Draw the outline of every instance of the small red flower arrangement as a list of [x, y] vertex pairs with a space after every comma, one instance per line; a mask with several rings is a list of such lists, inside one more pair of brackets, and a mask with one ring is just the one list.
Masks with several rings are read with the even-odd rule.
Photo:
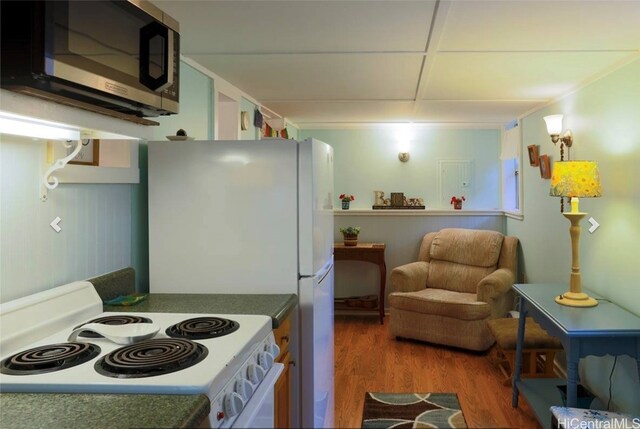
[[451, 199], [450, 204], [454, 205], [454, 209], [458, 210], [462, 209], [462, 202], [465, 201], [465, 197], [463, 196], [462, 196], [459, 198], [455, 196], [454, 195]]
[[355, 198], [353, 195], [347, 194], [341, 194], [339, 197], [339, 199], [343, 202], [349, 202], [355, 200]]

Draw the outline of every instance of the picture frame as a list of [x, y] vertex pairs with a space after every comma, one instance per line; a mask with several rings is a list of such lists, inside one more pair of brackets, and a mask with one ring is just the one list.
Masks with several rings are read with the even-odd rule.
[[397, 207], [404, 206], [404, 193], [391, 192], [391, 206], [393, 207]]
[[527, 146], [529, 158], [530, 166], [539, 166], [539, 161], [538, 146], [536, 145], [530, 145], [528, 147]]
[[548, 156], [549, 155], [544, 154], [539, 157], [539, 166], [541, 178], [546, 179], [550, 179], [551, 177], [551, 173], [550, 160]]
[[[68, 164], [94, 166], [99, 166], [99, 139], [82, 139], [82, 148], [78, 154]], [[74, 150], [71, 147], [70, 151]]]

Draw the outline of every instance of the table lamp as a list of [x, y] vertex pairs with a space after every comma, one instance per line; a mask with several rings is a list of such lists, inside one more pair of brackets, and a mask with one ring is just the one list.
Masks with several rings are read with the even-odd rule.
[[559, 296], [555, 300], [558, 304], [576, 307], [592, 307], [598, 305], [597, 301], [582, 292], [579, 264], [579, 241], [581, 232], [580, 221], [588, 214], [579, 211], [579, 198], [586, 197], [601, 197], [602, 191], [597, 163], [593, 161], [562, 161], [553, 163], [553, 171], [551, 181], [550, 196], [571, 197], [571, 212], [562, 214], [570, 221], [570, 233], [572, 248], [572, 265], [570, 279], [570, 290]]

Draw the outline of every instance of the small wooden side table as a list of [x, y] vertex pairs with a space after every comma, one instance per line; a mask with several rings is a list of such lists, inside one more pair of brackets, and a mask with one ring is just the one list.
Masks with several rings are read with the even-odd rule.
[[386, 283], [386, 272], [385, 251], [386, 245], [383, 243], [359, 243], [355, 246], [346, 246], [342, 243], [334, 243], [334, 261], [345, 260], [349, 260], [369, 262], [378, 265], [380, 273], [379, 295], [378, 304], [380, 323], [383, 324], [384, 320], [385, 287]]

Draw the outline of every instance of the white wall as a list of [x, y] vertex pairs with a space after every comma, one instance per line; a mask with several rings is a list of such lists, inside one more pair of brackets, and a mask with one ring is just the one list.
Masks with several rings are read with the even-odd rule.
[[[50, 191], [47, 203], [39, 200], [39, 184], [45, 159], [45, 141], [35, 141], [31, 139], [5, 135], [0, 135], [0, 301], [4, 302], [41, 291], [79, 279], [84, 279], [129, 266], [131, 261], [131, 185], [60, 184], [58, 188]], [[58, 234], [48, 225], [57, 215], [62, 219], [59, 225], [62, 229]]]

